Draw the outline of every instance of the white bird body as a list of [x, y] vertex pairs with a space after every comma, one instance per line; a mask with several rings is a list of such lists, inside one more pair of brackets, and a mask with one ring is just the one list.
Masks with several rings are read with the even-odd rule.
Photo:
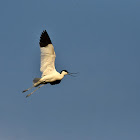
[[[64, 76], [65, 74], [66, 76], [66, 74], [62, 72], [61, 74], [58, 72], [56, 71], [51, 74], [43, 76], [38, 82], [38, 84], [43, 83], [45, 84], [53, 82], [60, 80], [62, 80]], [[37, 86], [36, 83], [33, 85]]]
[[[52, 85], [59, 84], [64, 77], [64, 76], [68, 74], [70, 75], [67, 70], [64, 70], [60, 72], [62, 73], [57, 72], [55, 68], [55, 57], [56, 57], [55, 53], [54, 48], [50, 39], [46, 31], [47, 30], [43, 31], [41, 35], [39, 45], [40, 43], [41, 57], [41, 63], [40, 70], [42, 73], [42, 77], [40, 78], [35, 78], [33, 81], [33, 87], [27, 89], [22, 92], [25, 92], [34, 87], [39, 87], [31, 93], [26, 96], [27, 97], [28, 97], [38, 89], [44, 85], [48, 83], [50, 83]], [[42, 86], [39, 86], [40, 85]]]

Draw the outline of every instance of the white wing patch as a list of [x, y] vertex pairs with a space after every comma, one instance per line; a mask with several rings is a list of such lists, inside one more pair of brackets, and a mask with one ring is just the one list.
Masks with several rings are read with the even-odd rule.
[[41, 65], [40, 70], [43, 74], [42, 73], [42, 78], [43, 76], [51, 74], [53, 71], [57, 71], [55, 69], [55, 57], [56, 57], [53, 45], [51, 44], [49, 44], [45, 47], [40, 47], [41, 53]]

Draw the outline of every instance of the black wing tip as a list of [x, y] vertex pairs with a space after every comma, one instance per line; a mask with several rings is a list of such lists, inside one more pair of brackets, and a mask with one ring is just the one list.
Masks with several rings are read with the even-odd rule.
[[52, 43], [48, 34], [46, 30], [43, 30], [43, 31], [40, 37], [40, 43], [39, 41], [40, 47], [45, 47], [49, 44], [53, 44]]

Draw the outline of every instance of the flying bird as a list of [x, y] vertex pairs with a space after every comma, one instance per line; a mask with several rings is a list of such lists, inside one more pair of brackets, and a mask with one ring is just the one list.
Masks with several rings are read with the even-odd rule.
[[41, 54], [41, 63], [40, 70], [42, 73], [42, 77], [40, 78], [35, 78], [33, 81], [33, 86], [23, 91], [23, 93], [33, 88], [33, 87], [37, 87], [34, 91], [27, 95], [26, 97], [28, 97], [32, 94], [37, 90], [46, 84], [50, 83], [52, 85], [59, 84], [64, 77], [65, 75], [69, 75], [74, 76], [73, 74], [78, 74], [76, 73], [71, 73], [66, 70], [62, 70], [60, 73], [56, 71], [55, 66], [55, 57], [56, 57], [55, 53], [54, 48], [51, 41], [49, 36], [46, 30], [44, 30], [41, 35], [40, 38], [40, 42], [39, 42]]

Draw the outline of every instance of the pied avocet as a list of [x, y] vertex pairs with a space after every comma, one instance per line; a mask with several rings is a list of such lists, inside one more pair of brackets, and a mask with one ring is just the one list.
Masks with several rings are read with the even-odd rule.
[[48, 83], [50, 83], [52, 85], [59, 84], [64, 77], [65, 75], [69, 75], [74, 76], [71, 74], [77, 74], [75, 73], [70, 73], [66, 70], [62, 70], [60, 73], [56, 71], [55, 66], [55, 57], [56, 57], [53, 45], [52, 44], [52, 43], [48, 34], [45, 29], [45, 31], [43, 31], [41, 35], [39, 45], [40, 43], [41, 57], [41, 65], [40, 70], [42, 73], [42, 77], [40, 78], [35, 78], [33, 81], [33, 85], [32, 87], [25, 90], [22, 92], [25, 92], [29, 90], [34, 87], [37, 87], [34, 91], [27, 95], [26, 97], [28, 97], [32, 94], [38, 89]]

